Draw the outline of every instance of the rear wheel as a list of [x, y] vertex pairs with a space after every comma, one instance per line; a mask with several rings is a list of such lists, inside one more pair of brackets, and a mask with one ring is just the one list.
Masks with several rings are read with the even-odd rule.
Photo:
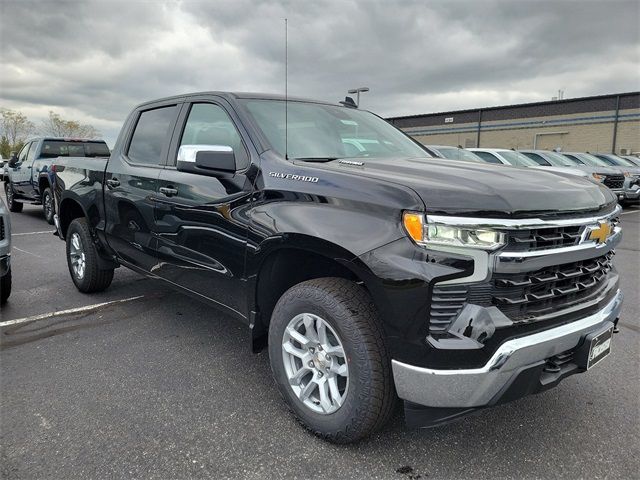
[[7, 208], [12, 212], [18, 213], [23, 211], [23, 204], [15, 200], [14, 194], [12, 186], [10, 182], [5, 182], [5, 191], [7, 204]]
[[72, 221], [67, 230], [66, 243], [67, 263], [73, 282], [80, 291], [86, 293], [97, 292], [105, 290], [110, 284], [113, 278], [114, 273], [114, 269], [99, 269], [98, 253], [90, 231], [86, 218], [77, 218]]
[[323, 278], [303, 282], [285, 292], [274, 309], [269, 330], [269, 352], [272, 371], [284, 400], [302, 424], [317, 435], [337, 443], [347, 443], [357, 441], [383, 426], [391, 415], [396, 398], [392, 380], [390, 360], [385, 346], [377, 312], [370, 297], [363, 287], [343, 278]]
[[48, 186], [43, 192], [42, 197], [42, 203], [44, 215], [47, 222], [52, 225], [54, 224], [54, 218], [55, 210], [52, 191]]

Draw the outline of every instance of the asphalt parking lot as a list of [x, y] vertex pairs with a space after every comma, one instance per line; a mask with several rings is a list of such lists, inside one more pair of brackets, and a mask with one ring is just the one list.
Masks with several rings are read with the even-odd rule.
[[418, 431], [405, 428], [400, 410], [387, 429], [356, 445], [336, 446], [323, 442], [302, 429], [286, 410], [273, 383], [266, 354], [251, 355], [246, 328], [210, 308], [126, 269], [117, 269], [113, 284], [106, 292], [88, 296], [77, 292], [67, 272], [63, 243], [53, 236], [38, 207], [26, 206], [22, 214], [12, 214], [14, 290], [8, 304], [1, 310], [1, 322], [119, 300], [129, 301], [3, 327], [0, 331], [0, 476], [7, 479], [128, 477], [135, 478], [408, 478], [637, 478], [640, 467], [640, 310], [639, 290], [640, 208], [626, 209], [623, 215], [624, 238], [615, 258], [626, 298], [611, 358], [586, 374], [571, 377], [548, 392], [485, 411], [448, 426]]

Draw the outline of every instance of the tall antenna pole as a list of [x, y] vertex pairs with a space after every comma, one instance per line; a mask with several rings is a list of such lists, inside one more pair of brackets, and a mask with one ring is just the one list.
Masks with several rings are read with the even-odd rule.
[[288, 160], [288, 96], [288, 19], [286, 18], [284, 19], [285, 23], [285, 159]]

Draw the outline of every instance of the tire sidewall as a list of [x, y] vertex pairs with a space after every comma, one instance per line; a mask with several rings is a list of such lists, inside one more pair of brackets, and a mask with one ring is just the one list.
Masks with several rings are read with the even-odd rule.
[[[54, 213], [55, 213], [52, 193], [50, 188], [48, 187], [44, 190], [42, 198], [43, 210], [46, 220], [49, 224], [53, 224]], [[46, 198], [49, 197], [51, 202], [51, 209], [48, 215], [46, 208]]]
[[[369, 384], [366, 379], [371, 375], [365, 371], [371, 368], [366, 349], [357, 328], [348, 322], [349, 312], [327, 301], [326, 294], [317, 289], [309, 295], [291, 295], [291, 290], [285, 293], [274, 309], [269, 330], [269, 352], [272, 371], [287, 404], [306, 425], [314, 431], [326, 434], [343, 431], [346, 425], [351, 424], [366, 399]], [[284, 365], [282, 353], [282, 342], [284, 331], [291, 320], [300, 313], [310, 313], [318, 316], [328, 323], [338, 336], [345, 352], [349, 373], [349, 385], [344, 404], [335, 412], [330, 414], [322, 414], [312, 411], [301, 402], [290, 387]], [[305, 286], [306, 290], [314, 287]]]
[[[79, 290], [84, 291], [88, 288], [89, 279], [90, 257], [88, 254], [88, 248], [92, 248], [91, 239], [86, 239], [86, 232], [78, 223], [75, 219], [69, 226], [67, 233], [66, 250], [66, 254], [68, 269], [73, 282]], [[78, 278], [75, 273], [71, 263], [70, 252], [70, 248], [71, 238], [74, 233], [77, 233], [82, 243], [82, 246], [85, 253], [85, 262], [86, 262], [84, 275], [82, 279]]]

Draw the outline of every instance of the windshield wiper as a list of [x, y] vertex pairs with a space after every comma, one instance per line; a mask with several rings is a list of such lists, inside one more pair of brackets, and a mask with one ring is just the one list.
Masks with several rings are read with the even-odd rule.
[[304, 157], [300, 158], [294, 158], [294, 160], [298, 160], [308, 162], [314, 162], [323, 163], [333, 161], [338, 159], [340, 157]]

